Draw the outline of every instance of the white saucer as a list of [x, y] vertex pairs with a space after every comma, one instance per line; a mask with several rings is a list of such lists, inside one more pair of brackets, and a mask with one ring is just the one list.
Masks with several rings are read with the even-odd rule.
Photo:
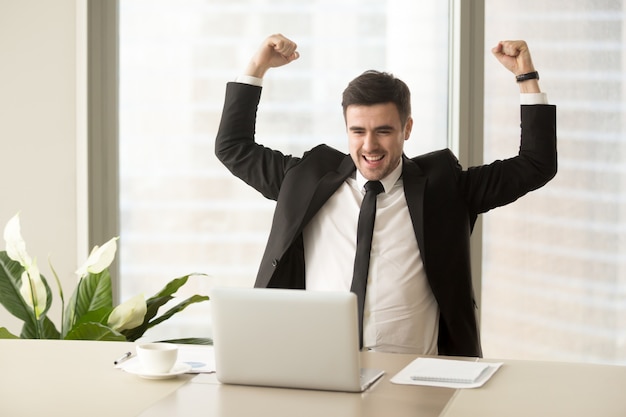
[[176, 363], [170, 371], [166, 373], [153, 373], [147, 372], [142, 369], [141, 365], [138, 361], [130, 364], [122, 368], [127, 372], [137, 375], [143, 378], [150, 379], [165, 379], [172, 378], [185, 373], [191, 370], [192, 366], [189, 364], [181, 362]]

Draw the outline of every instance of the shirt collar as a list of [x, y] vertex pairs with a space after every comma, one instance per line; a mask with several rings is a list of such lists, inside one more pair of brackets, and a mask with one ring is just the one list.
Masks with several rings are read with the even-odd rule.
[[[402, 173], [403, 161], [401, 160], [397, 167], [389, 174], [385, 177], [380, 180], [384, 188], [385, 192], [389, 192], [400, 177]], [[358, 169], [356, 171], [356, 181], [358, 186], [360, 190], [363, 190], [365, 183], [369, 181], [362, 175]]]

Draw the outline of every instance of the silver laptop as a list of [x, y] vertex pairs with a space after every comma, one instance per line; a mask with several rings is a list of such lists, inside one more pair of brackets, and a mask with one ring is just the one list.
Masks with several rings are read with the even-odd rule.
[[226, 288], [216, 288], [210, 292], [213, 327], [213, 335], [217, 378], [221, 383], [352, 392], [363, 392], [385, 373], [381, 370], [361, 369], [360, 360], [357, 317], [356, 296], [350, 292], [328, 292], [278, 289]]

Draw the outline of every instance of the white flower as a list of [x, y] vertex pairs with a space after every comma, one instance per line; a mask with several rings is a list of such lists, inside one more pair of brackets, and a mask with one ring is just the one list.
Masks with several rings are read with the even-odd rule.
[[108, 319], [108, 326], [116, 331], [120, 331], [128, 329], [132, 329], [142, 324], [147, 310], [147, 305], [143, 295], [141, 294], [127, 300], [116, 307], [111, 313]]
[[35, 313], [36, 319], [39, 319], [46, 307], [47, 301], [47, 293], [38, 268], [36, 264], [26, 251], [26, 244], [22, 237], [19, 216], [19, 212], [9, 220], [4, 229], [4, 239], [6, 243], [6, 253], [9, 258], [19, 263], [24, 269], [21, 278], [21, 283], [20, 292], [25, 302], [32, 308]]
[[86, 276], [89, 273], [96, 274], [100, 273], [110, 265], [114, 259], [117, 247], [116, 242], [119, 238], [118, 237], [114, 237], [100, 247], [96, 245], [90, 254], [87, 260], [76, 272], [79, 278]]
[[19, 262], [22, 267], [27, 268], [32, 264], [32, 260], [26, 251], [26, 245], [21, 235], [21, 230], [19, 218], [19, 213], [12, 217], [6, 225], [4, 231], [4, 239], [6, 243], [6, 248], [7, 256], [14, 261]]
[[36, 263], [32, 263], [22, 274], [21, 278], [22, 284], [20, 290], [20, 292], [26, 303], [34, 310], [36, 319], [39, 319], [46, 307], [47, 301], [47, 294], [46, 289], [42, 280]]

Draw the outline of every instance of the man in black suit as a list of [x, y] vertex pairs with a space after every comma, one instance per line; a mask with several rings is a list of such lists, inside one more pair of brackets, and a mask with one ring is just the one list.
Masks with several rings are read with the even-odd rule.
[[469, 238], [478, 214], [509, 203], [548, 182], [556, 173], [556, 108], [548, 103], [538, 84], [538, 77], [525, 41], [501, 41], [491, 52], [516, 78], [522, 95], [520, 154], [509, 159], [463, 170], [450, 150], [443, 150], [412, 158], [403, 155], [403, 143], [410, 138], [413, 126], [408, 86], [390, 74], [369, 70], [353, 80], [343, 93], [343, 108], [350, 154], [345, 154], [326, 145], [319, 145], [299, 157], [290, 156], [255, 143], [255, 123], [263, 76], [268, 69], [288, 64], [299, 57], [296, 43], [279, 34], [267, 37], [237, 82], [228, 83], [222, 119], [216, 140], [216, 155], [231, 172], [270, 199], [277, 201], [272, 227], [255, 286], [324, 290], [350, 290], [356, 246], [357, 223], [365, 182], [379, 180], [385, 189], [377, 198], [377, 208], [363, 311], [362, 338], [363, 348], [391, 352], [471, 356], [482, 356], [470, 270]]

